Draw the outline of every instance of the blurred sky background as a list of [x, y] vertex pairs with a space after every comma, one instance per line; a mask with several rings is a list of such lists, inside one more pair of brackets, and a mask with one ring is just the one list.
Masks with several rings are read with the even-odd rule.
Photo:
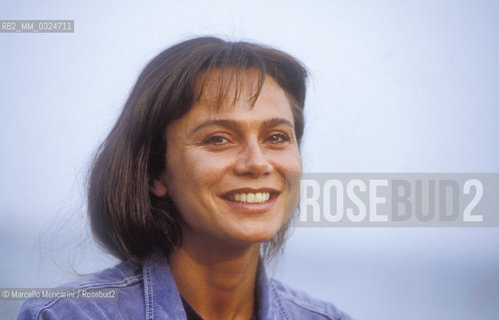
[[[499, 172], [499, 1], [424, 1], [338, 1], [334, 0], [296, 1], [4, 1], [0, 2], [0, 19], [73, 19], [76, 32], [67, 34], [0, 33], [0, 287], [44, 287], [57, 285], [82, 273], [88, 273], [113, 265], [116, 261], [99, 251], [89, 234], [85, 218], [84, 184], [88, 165], [97, 146], [108, 133], [140, 71], [151, 58], [174, 43], [194, 36], [213, 35], [232, 40], [249, 40], [268, 44], [295, 55], [308, 66], [311, 75], [306, 108], [306, 129], [302, 149], [304, 170], [308, 172]], [[297, 228], [276, 271], [276, 277], [315, 296], [329, 300], [357, 319], [499, 319], [499, 233], [497, 228], [320, 228]], [[0, 301], [2, 319], [14, 318], [20, 303]]]

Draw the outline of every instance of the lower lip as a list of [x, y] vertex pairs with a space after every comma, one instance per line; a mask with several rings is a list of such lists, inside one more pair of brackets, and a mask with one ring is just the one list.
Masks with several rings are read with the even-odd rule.
[[232, 207], [232, 208], [251, 213], [264, 213], [270, 210], [275, 203], [279, 195], [273, 195], [269, 200], [264, 202], [258, 203], [252, 203], [232, 201], [222, 198], [221, 199], [227, 204]]

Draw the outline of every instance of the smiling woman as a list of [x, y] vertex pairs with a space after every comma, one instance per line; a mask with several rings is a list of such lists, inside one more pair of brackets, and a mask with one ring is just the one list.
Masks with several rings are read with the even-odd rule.
[[[257, 99], [250, 103], [251, 92], [241, 92], [241, 96], [233, 104], [231, 99], [219, 106], [214, 103], [216, 90], [215, 85], [220, 80], [208, 78], [203, 95], [186, 115], [172, 123], [167, 129], [167, 152], [165, 170], [150, 189], [156, 197], [169, 196], [182, 215], [183, 248], [191, 244], [198, 246], [201, 252], [205, 252], [207, 247], [219, 248], [226, 252], [234, 247], [238, 250], [250, 243], [254, 245], [271, 239], [286, 222], [298, 202], [298, 181], [286, 182], [286, 175], [302, 172], [297, 140], [294, 133], [293, 116], [289, 103], [283, 91], [271, 77], [266, 76]], [[256, 76], [248, 72], [246, 81], [254, 81]]]
[[227, 42], [216, 38], [206, 37], [185, 41], [166, 50], [151, 61], [141, 74], [115, 126], [97, 153], [89, 181], [88, 205], [94, 235], [100, 244], [123, 262], [113, 268], [80, 279], [65, 286], [89, 289], [105, 288], [118, 290], [117, 300], [81, 300], [61, 299], [25, 302], [18, 319], [340, 319], [349, 319], [331, 304], [310, 297], [266, 276], [264, 263], [266, 259], [276, 256], [284, 241], [291, 215], [298, 203], [301, 166], [299, 145], [303, 132], [306, 69], [294, 58], [278, 50], [246, 42]]

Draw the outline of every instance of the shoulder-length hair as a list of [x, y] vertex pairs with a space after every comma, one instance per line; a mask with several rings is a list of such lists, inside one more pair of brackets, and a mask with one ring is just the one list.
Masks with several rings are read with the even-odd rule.
[[[150, 191], [150, 183], [164, 171], [167, 148], [166, 143], [166, 129], [171, 122], [184, 116], [202, 95], [203, 85], [197, 85], [202, 76], [214, 71], [221, 71], [222, 76], [216, 78], [219, 83], [218, 102], [223, 100], [231, 88], [236, 88], [236, 98], [241, 90], [244, 73], [250, 69], [257, 72], [257, 84], [252, 98], [256, 100], [263, 84], [264, 76], [269, 75], [284, 89], [293, 111], [297, 141], [301, 142], [304, 126], [303, 112], [306, 90], [306, 69], [298, 60], [279, 50], [248, 42], [230, 42], [212, 37], [201, 37], [182, 42], [163, 51], [148, 64], [140, 75], [116, 123], [106, 139], [99, 147], [91, 168], [88, 183], [88, 212], [93, 234], [99, 244], [118, 259], [141, 262], [149, 253], [161, 250], [168, 258], [172, 251], [181, 244], [182, 236], [178, 218], [179, 214], [169, 197], [157, 198]], [[264, 254], [272, 255], [280, 250], [289, 222], [273, 238], [262, 247]]]

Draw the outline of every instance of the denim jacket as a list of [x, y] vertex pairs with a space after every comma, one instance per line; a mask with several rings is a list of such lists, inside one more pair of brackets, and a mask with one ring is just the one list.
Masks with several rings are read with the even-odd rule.
[[[87, 289], [110, 288], [117, 289], [117, 299], [86, 300], [66, 299], [40, 300], [28, 300], [22, 305], [17, 320], [35, 319], [40, 320], [70, 319], [74, 320], [85, 319], [91, 320], [104, 319], [124, 319], [171, 320], [186, 319], [184, 308], [172, 274], [166, 260], [149, 257], [142, 266], [129, 262], [124, 262], [104, 271], [83, 277], [62, 287]], [[304, 293], [291, 289], [277, 280], [269, 280], [262, 266], [258, 276], [258, 319], [311, 319], [350, 320], [348, 316], [338, 310], [331, 304], [312, 298]]]

